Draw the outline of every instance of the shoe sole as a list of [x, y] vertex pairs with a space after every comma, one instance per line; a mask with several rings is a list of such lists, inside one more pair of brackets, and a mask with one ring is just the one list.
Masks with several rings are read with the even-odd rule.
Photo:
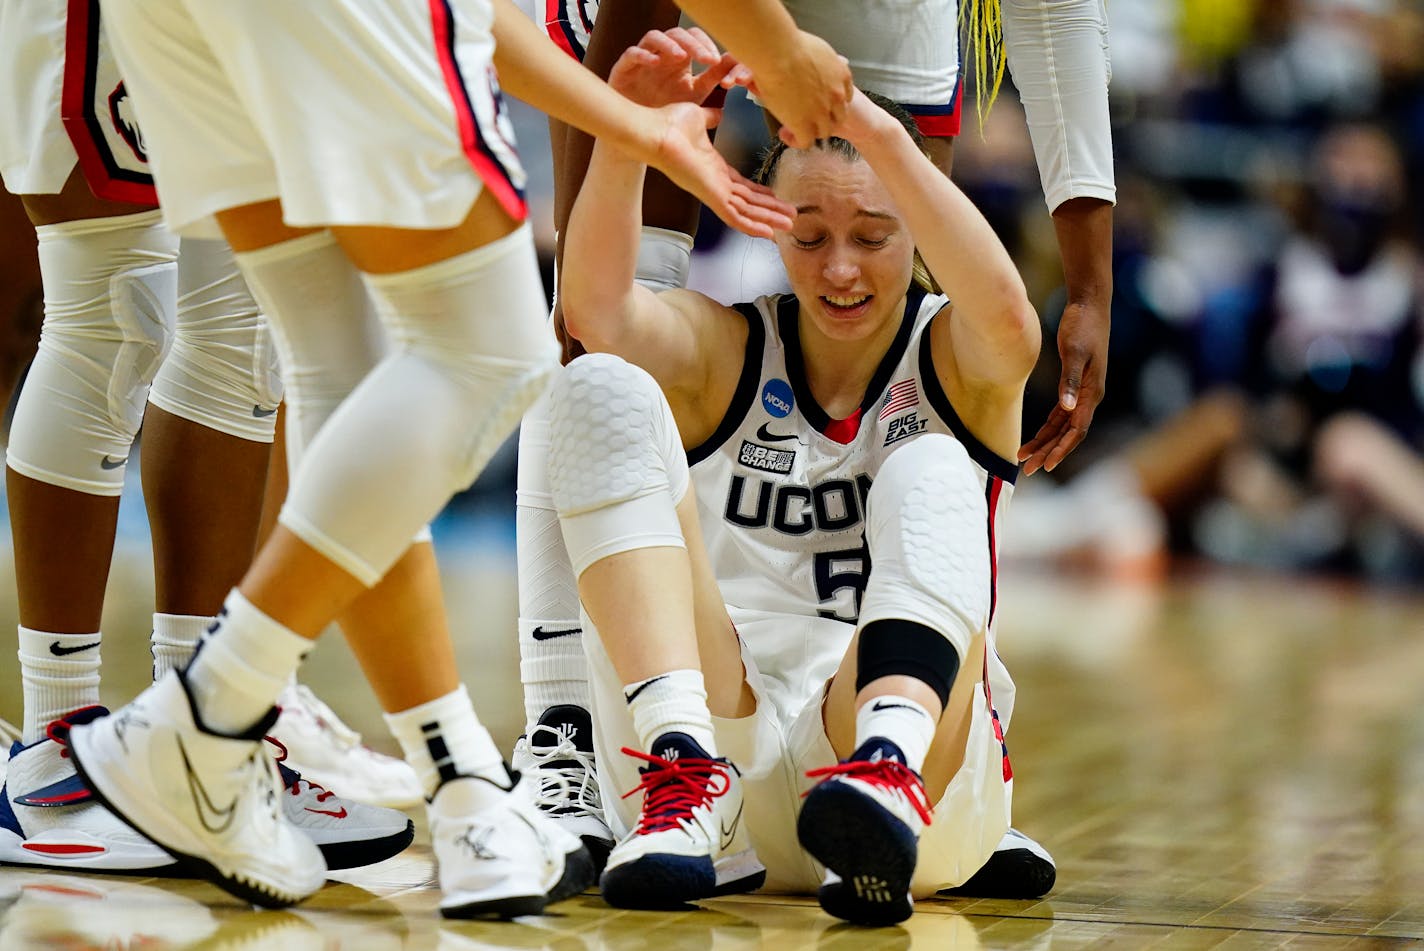
[[[168, 845], [161, 846], [177, 859], [178, 871], [183, 877], [200, 878], [209, 881], [238, 898], [264, 908], [284, 908], [295, 904], [308, 896], [279, 893], [270, 886], [226, 873], [206, 859], [174, 848]], [[98, 801], [131, 827], [143, 834], [139, 826], [104, 793], [85, 768], [82, 762], [78, 739], [71, 734], [70, 752], [72, 761], [80, 777]]]
[[937, 894], [955, 897], [986, 898], [1016, 900], [1037, 899], [1051, 891], [1056, 882], [1056, 868], [1053, 863], [1025, 848], [996, 851], [974, 875], [960, 886], [942, 890]]
[[718, 887], [714, 864], [709, 856], [686, 856], [656, 853], [643, 856], [631, 862], [604, 870], [599, 886], [604, 899], [612, 907], [645, 910], [666, 910], [677, 909], [691, 902], [716, 896]]
[[802, 805], [797, 828], [800, 844], [814, 857], [841, 878], [841, 882], [822, 886], [817, 896], [823, 909], [833, 916], [862, 925], [893, 925], [908, 918], [914, 912], [908, 894], [917, 856], [917, 839], [907, 826], [884, 807], [842, 782], [830, 782], [814, 788]]
[[553, 904], [575, 896], [587, 890], [598, 879], [595, 860], [584, 845], [565, 855], [564, 870], [559, 880], [547, 894], [547, 904]]
[[413, 842], [415, 833], [413, 821], [408, 821], [404, 829], [397, 833], [378, 838], [346, 841], [323, 844], [317, 843], [329, 870], [340, 870], [368, 866], [381, 862], [402, 852]]

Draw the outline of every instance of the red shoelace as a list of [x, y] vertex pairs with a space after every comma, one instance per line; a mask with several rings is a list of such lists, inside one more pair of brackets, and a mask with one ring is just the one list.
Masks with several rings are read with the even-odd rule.
[[645, 797], [636, 834], [644, 835], [678, 828], [681, 820], [690, 818], [692, 810], [726, 793], [730, 787], [727, 763], [705, 758], [669, 760], [624, 747], [622, 753], [647, 761], [651, 766], [643, 768], [642, 780], [638, 786], [623, 795], [625, 799], [642, 791]]
[[893, 758], [876, 761], [853, 760], [840, 763], [836, 765], [808, 771], [806, 775], [810, 778], [828, 779], [832, 778], [853, 779], [886, 789], [900, 792], [909, 801], [925, 824], [930, 825], [932, 818], [931, 808], [921, 777], [910, 769]]
[[[294, 777], [292, 783], [287, 788], [291, 795], [297, 796], [301, 795], [300, 787], [304, 784], [317, 793], [317, 802], [323, 803], [335, 794], [320, 785], [310, 781], [294, 770], [290, 770]], [[276, 762], [284, 763], [288, 755], [288, 751], [284, 744], [271, 735], [267, 735], [263, 738], [277, 749]]]
[[76, 720], [82, 723], [90, 722], [94, 716], [79, 717], [89, 711], [102, 711], [104, 708], [94, 705], [89, 705], [72, 711], [64, 716], [50, 722], [46, 727], [46, 736], [62, 747], [61, 754], [61, 759], [70, 758], [70, 752], [68, 746], [69, 733]]

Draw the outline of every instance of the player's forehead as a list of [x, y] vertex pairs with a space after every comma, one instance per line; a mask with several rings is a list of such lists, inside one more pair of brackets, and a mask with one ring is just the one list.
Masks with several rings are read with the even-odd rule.
[[885, 185], [863, 159], [818, 149], [814, 150], [788, 150], [776, 180], [775, 192], [798, 209], [798, 215], [838, 218], [865, 217], [899, 217]]

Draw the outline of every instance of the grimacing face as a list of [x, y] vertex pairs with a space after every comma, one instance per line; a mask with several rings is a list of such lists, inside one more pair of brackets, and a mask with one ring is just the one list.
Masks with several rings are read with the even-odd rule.
[[788, 149], [780, 160], [772, 183], [775, 194], [798, 209], [791, 230], [775, 236], [794, 294], [799, 298], [803, 320], [833, 341], [862, 341], [884, 332], [888, 321], [898, 327], [904, 295], [911, 281], [915, 243], [886, 188], [866, 162], [819, 149], [806, 151]]

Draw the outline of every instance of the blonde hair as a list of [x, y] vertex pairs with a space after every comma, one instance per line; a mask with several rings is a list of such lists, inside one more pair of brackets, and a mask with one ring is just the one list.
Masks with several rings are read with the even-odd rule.
[[997, 98], [1005, 74], [1007, 58], [1003, 35], [1003, 18], [1000, 0], [963, 0], [959, 7], [960, 31], [965, 40], [966, 53], [970, 46], [974, 51], [975, 104], [980, 133], [982, 138], [986, 118]]

